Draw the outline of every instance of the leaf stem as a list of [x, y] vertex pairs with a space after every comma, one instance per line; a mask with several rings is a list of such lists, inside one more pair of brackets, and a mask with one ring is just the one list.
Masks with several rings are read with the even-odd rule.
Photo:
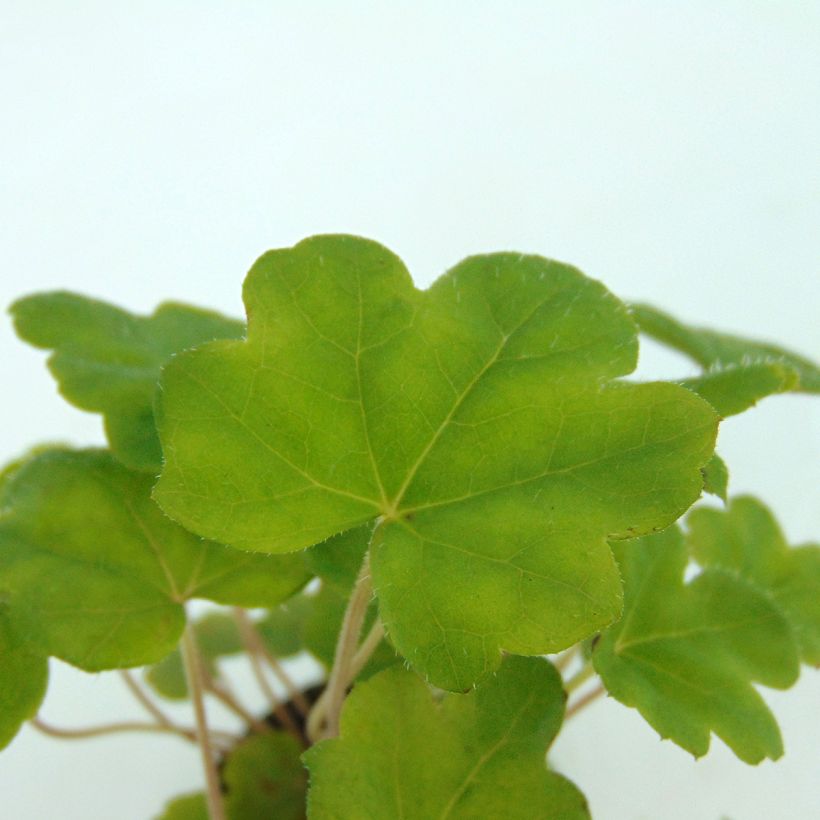
[[579, 712], [606, 692], [604, 685], [599, 683], [597, 686], [586, 693], [567, 708], [564, 719], [567, 720]]
[[285, 705], [281, 702], [269, 683], [260, 662], [260, 650], [259, 645], [261, 641], [255, 629], [251, 620], [243, 608], [233, 608], [233, 614], [241, 637], [247, 651], [249, 662], [260, 689], [268, 700], [272, 711], [284, 728], [298, 740], [302, 743], [302, 736], [296, 724]]
[[173, 726], [174, 722], [160, 708], [148, 695], [139, 684], [132, 674], [127, 669], [122, 669], [118, 672], [121, 678], [135, 698], [143, 707], [156, 721], [159, 725], [166, 726]]
[[[308, 736], [313, 740], [317, 740], [320, 734], [325, 737], [334, 737], [338, 734], [340, 713], [350, 679], [350, 672], [356, 652], [359, 637], [372, 593], [372, 585], [368, 552], [365, 556], [356, 582], [347, 605], [337, 642], [333, 665], [325, 692], [321, 700], [325, 700], [322, 709], [317, 702], [308, 720]], [[324, 731], [322, 732], [321, 718], [324, 718]]]
[[578, 643], [557, 655], [553, 662], [553, 664], [559, 672], [564, 672], [570, 664], [576, 655], [580, 647]]
[[567, 693], [571, 693], [581, 686], [582, 684], [595, 675], [595, 670], [591, 661], [588, 661], [582, 668], [565, 683], [564, 687]]
[[183, 633], [181, 647], [188, 686], [193, 704], [196, 721], [196, 736], [201, 753], [206, 783], [207, 804], [210, 820], [226, 820], [222, 797], [221, 788], [214, 755], [209, 736], [203, 695], [205, 676], [192, 625], [188, 622]]

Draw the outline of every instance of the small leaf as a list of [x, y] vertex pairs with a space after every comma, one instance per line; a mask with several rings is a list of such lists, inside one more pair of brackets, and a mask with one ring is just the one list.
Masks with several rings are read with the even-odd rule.
[[256, 627], [265, 644], [275, 657], [283, 659], [296, 654], [304, 649], [304, 636], [305, 622], [312, 611], [314, 599], [313, 595], [301, 594], [291, 598], [280, 606], [269, 611], [263, 618], [256, 622]]
[[692, 511], [687, 518], [687, 545], [693, 557], [702, 566], [719, 568], [735, 573], [768, 598], [791, 626], [801, 651], [803, 662], [817, 666], [820, 662], [820, 545], [809, 545], [793, 548], [789, 547], [772, 513], [757, 499], [747, 496], [733, 498], [725, 512], [701, 507]]
[[356, 579], [360, 569], [375, 526], [374, 522], [367, 523], [334, 536], [306, 550], [304, 554], [307, 567], [325, 582], [333, 584], [339, 591], [348, 594]]
[[264, 255], [249, 273], [243, 293], [250, 321], [247, 342], [219, 341], [175, 357], [164, 370], [157, 419], [167, 461], [154, 495], [168, 514], [197, 533], [241, 548], [279, 553], [299, 550], [377, 519], [371, 542], [371, 568], [382, 619], [395, 646], [415, 667], [443, 688], [465, 689], [499, 665], [502, 650], [530, 655], [561, 650], [617, 618], [621, 607], [620, 580], [606, 539], [636, 536], [670, 524], [701, 494], [701, 468], [712, 454], [718, 418], [708, 404], [688, 390], [666, 383], [632, 385], [613, 381], [635, 369], [637, 332], [624, 306], [596, 282], [571, 267], [538, 257], [506, 253], [466, 259], [424, 292], [416, 290], [400, 259], [378, 244], [353, 237], [324, 236]]
[[702, 469], [702, 473], [704, 478], [704, 491], [718, 497], [725, 502], [727, 501], [729, 474], [728, 467], [719, 455], [716, 452]]
[[305, 800], [307, 784], [307, 775], [300, 759], [301, 748], [293, 737], [284, 733], [271, 733], [247, 738], [230, 753], [224, 769], [223, 777], [227, 791], [225, 807], [228, 820], [302, 820], [305, 816]]
[[49, 365], [63, 396], [75, 406], [104, 414], [106, 432], [113, 452], [127, 467], [157, 473], [161, 466], [161, 453], [153, 416], [153, 402], [161, 366], [175, 353], [215, 339], [243, 337], [244, 325], [213, 312], [175, 303], [161, 304], [150, 317], [138, 316], [108, 304], [67, 292], [52, 292], [32, 295], [15, 302], [10, 309], [19, 336], [36, 347], [53, 350]]
[[709, 402], [723, 418], [740, 413], [753, 406], [761, 399], [771, 395], [798, 389], [799, 377], [796, 370], [779, 362], [758, 362], [747, 364], [734, 364], [710, 370], [701, 377], [683, 380], [679, 383], [697, 393]]
[[[186, 700], [189, 696], [185, 669], [179, 648], [175, 648], [167, 655], [156, 663], [149, 666], [145, 669], [144, 676], [146, 681], [156, 693], [169, 700]], [[212, 664], [206, 664], [207, 671], [213, 676], [214, 670]]]
[[47, 656], [28, 645], [15, 628], [6, 605], [0, 600], [0, 749], [5, 748], [15, 736], [23, 722], [34, 717], [46, 693], [48, 674]]
[[162, 814], [158, 816], [155, 820], [209, 820], [209, 816], [206, 797], [204, 793], [193, 793], [176, 797], [166, 805]]
[[777, 759], [783, 752], [778, 725], [751, 682], [784, 689], [795, 683], [799, 669], [797, 648], [789, 626], [771, 602], [748, 584], [721, 570], [706, 570], [687, 585], [682, 584], [687, 558], [682, 533], [676, 526], [661, 533], [616, 546], [625, 583], [625, 605], [623, 619], [605, 632], [593, 652], [594, 664], [610, 694], [625, 704], [636, 708], [664, 738], [669, 738], [698, 757], [708, 752], [711, 731], [720, 736], [742, 761], [756, 764], [766, 757]]
[[[735, 365], [749, 365], [753, 363], [778, 363], [786, 370], [794, 370], [798, 375], [799, 383], [790, 385], [789, 389], [812, 393], [820, 393], [820, 368], [807, 358], [775, 345], [706, 329], [690, 326], [655, 308], [647, 305], [631, 305], [630, 309], [642, 332], [690, 357], [705, 369]], [[763, 384], [766, 378], [761, 370], [759, 385]], [[782, 387], [772, 390], [779, 393]]]
[[23, 619], [36, 648], [88, 670], [135, 666], [159, 660], [176, 645], [184, 624], [183, 603], [194, 598], [206, 598], [220, 603], [247, 606], [272, 605], [291, 595], [308, 579], [299, 556], [267, 556], [243, 553], [196, 537], [166, 518], [150, 498], [151, 477], [125, 469], [105, 451], [53, 450], [39, 454], [15, 469], [3, 485], [0, 502], [5, 513], [0, 522], [0, 587], [18, 619]]
[[439, 705], [419, 677], [396, 666], [355, 687], [344, 707], [340, 738], [319, 743], [303, 754], [310, 773], [308, 805], [310, 820], [361, 820], [402, 817], [407, 820], [497, 818], [511, 820], [588, 818], [585, 798], [568, 780], [547, 770], [544, 756], [563, 719], [565, 697], [558, 673], [542, 658], [506, 658], [495, 678], [490, 678], [469, 695], [450, 695]]

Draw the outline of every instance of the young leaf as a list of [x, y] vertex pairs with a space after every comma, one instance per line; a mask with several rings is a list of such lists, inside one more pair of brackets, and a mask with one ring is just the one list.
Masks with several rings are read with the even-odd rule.
[[396, 666], [355, 687], [344, 707], [340, 738], [321, 742], [303, 754], [310, 773], [308, 809], [311, 820], [364, 820], [399, 817], [411, 820], [474, 818], [503, 818], [510, 820], [537, 818], [588, 818], [588, 810], [582, 794], [568, 780], [547, 770], [544, 756], [563, 719], [565, 697], [558, 673], [543, 659], [507, 657], [497, 674], [468, 695], [450, 695], [439, 705], [419, 677]]
[[277, 732], [248, 738], [233, 750], [227, 760], [223, 775], [227, 791], [225, 807], [228, 820], [261, 820], [265, 818], [280, 820], [302, 820], [305, 816], [305, 799], [307, 784], [307, 774], [300, 760], [301, 748], [292, 736]]
[[753, 406], [761, 399], [771, 395], [797, 389], [799, 385], [799, 375], [794, 369], [779, 362], [754, 362], [746, 364], [734, 364], [710, 370], [701, 377], [683, 380], [679, 383], [693, 390], [710, 403], [723, 418], [740, 413]]
[[704, 491], [718, 497], [725, 502], [727, 501], [729, 474], [728, 467], [719, 455], [715, 453], [701, 470], [704, 480]]
[[281, 659], [297, 654], [304, 649], [304, 634], [305, 624], [312, 611], [314, 596], [305, 594], [300, 594], [291, 598], [277, 608], [272, 609], [262, 618], [256, 622], [256, 628], [267, 647], [274, 656]]
[[153, 401], [161, 366], [173, 354], [211, 340], [243, 337], [244, 325], [213, 312], [175, 303], [161, 304], [151, 316], [137, 316], [109, 304], [66, 292], [51, 292], [32, 295], [15, 302], [10, 309], [19, 336], [36, 347], [55, 351], [49, 359], [49, 368], [58, 382], [61, 394], [71, 403], [83, 409], [103, 413], [106, 432], [112, 451], [129, 468], [157, 473], [161, 466], [161, 454], [153, 416]]
[[162, 814], [158, 816], [155, 820], [209, 820], [209, 816], [206, 797], [204, 793], [192, 793], [175, 798], [166, 805]]
[[310, 571], [327, 583], [331, 584], [344, 594], [348, 595], [358, 575], [375, 526], [375, 522], [367, 522], [366, 524], [350, 529], [313, 546], [304, 553], [306, 564]]
[[[668, 314], [648, 305], [631, 305], [630, 309], [642, 332], [690, 357], [705, 369], [718, 368], [730, 365], [743, 366], [762, 362], [779, 363], [784, 370], [794, 370], [799, 380], [785, 388], [772, 382], [772, 392], [789, 389], [812, 393], [820, 393], [820, 368], [813, 362], [802, 356], [775, 345], [684, 324]], [[764, 383], [764, 376], [760, 375], [760, 386]]]
[[221, 603], [248, 606], [273, 605], [292, 594], [308, 579], [298, 556], [266, 556], [244, 553], [196, 537], [166, 518], [150, 498], [151, 477], [122, 467], [105, 451], [54, 450], [38, 454], [14, 470], [3, 486], [0, 501], [5, 512], [0, 522], [0, 586], [17, 618], [24, 619], [33, 644], [43, 651], [88, 670], [141, 665], [158, 660], [176, 646], [184, 624], [184, 602], [193, 598], [206, 598]]
[[807, 545], [795, 548], [789, 547], [772, 513], [759, 500], [746, 496], [733, 499], [725, 511], [703, 508], [695, 509], [687, 518], [687, 544], [693, 557], [701, 566], [721, 568], [736, 574], [768, 598], [792, 627], [804, 662], [817, 666], [820, 660], [820, 545]]
[[441, 687], [462, 690], [498, 666], [501, 649], [531, 654], [560, 650], [613, 620], [620, 611], [620, 581], [606, 538], [626, 538], [668, 525], [696, 499], [703, 485], [699, 470], [712, 454], [717, 421], [714, 411], [692, 392], [667, 383], [631, 385], [611, 381], [635, 368], [637, 344], [635, 329], [624, 307], [598, 283], [570, 267], [535, 256], [497, 254], [465, 260], [424, 292], [417, 291], [401, 261], [379, 244], [352, 237], [324, 236], [261, 257], [247, 277], [244, 296], [250, 322], [247, 342], [217, 342], [174, 358], [164, 371], [157, 418], [167, 462], [154, 495], [168, 514], [198, 533], [243, 548], [273, 552], [296, 551], [378, 517], [372, 541], [371, 566], [382, 618], [397, 649]]
[[45, 695], [48, 676], [48, 664], [46, 656], [29, 645], [16, 630], [5, 603], [0, 600], [0, 749], [5, 748], [14, 737], [22, 724], [35, 715]]
[[[229, 754], [222, 773], [225, 790], [224, 806], [227, 820], [303, 820], [305, 813], [306, 774], [299, 758], [301, 750], [293, 738], [283, 732], [251, 737], [244, 741]], [[204, 794], [197, 793], [179, 797], [170, 802], [157, 820], [208, 820], [208, 811]]]
[[605, 632], [592, 653], [595, 666], [609, 692], [626, 705], [635, 707], [663, 738], [669, 738], [698, 757], [708, 752], [711, 731], [721, 737], [740, 759], [750, 764], [780, 757], [783, 750], [778, 725], [751, 682], [784, 689], [795, 683], [799, 670], [798, 651], [790, 628], [771, 601], [746, 582], [721, 570], [707, 569], [686, 586], [682, 582], [687, 559], [682, 533], [676, 526], [661, 533], [615, 546], [625, 583], [625, 605], [623, 619]]

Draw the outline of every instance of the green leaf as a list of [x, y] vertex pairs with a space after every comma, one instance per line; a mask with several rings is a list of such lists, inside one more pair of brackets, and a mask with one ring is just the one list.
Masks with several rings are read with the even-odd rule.
[[522, 655], [558, 651], [612, 621], [621, 610], [620, 580], [606, 539], [642, 534], [670, 524], [699, 496], [703, 485], [699, 470], [712, 454], [717, 423], [715, 412], [691, 391], [666, 383], [631, 385], [611, 381], [635, 368], [637, 335], [626, 309], [600, 285], [571, 267], [538, 257], [507, 253], [471, 258], [452, 269], [425, 292], [417, 291], [401, 261], [379, 244], [352, 237], [324, 236], [264, 255], [250, 272], [243, 291], [250, 322], [247, 342], [216, 342], [174, 358], [164, 371], [157, 418], [167, 462], [154, 494], [167, 513], [195, 532], [241, 548], [272, 552], [299, 550], [377, 518], [371, 545], [371, 567], [382, 618], [395, 646], [414, 666], [444, 688], [464, 689], [499, 666], [502, 648]]
[[[223, 657], [243, 652], [243, 646], [234, 618], [219, 612], [212, 612], [205, 615], [194, 623], [194, 631], [201, 657], [207, 672], [214, 678], [218, 678], [219, 672], [215, 661]], [[145, 678], [155, 691], [167, 699], [178, 700], [188, 699], [188, 691], [186, 675], [183, 661], [178, 647], [157, 663], [145, 668]]]
[[313, 546], [304, 553], [306, 564], [310, 571], [327, 583], [333, 584], [339, 591], [348, 594], [356, 579], [363, 562], [365, 553], [370, 542], [375, 522], [368, 522], [363, 525], [341, 533]]
[[716, 452], [702, 469], [704, 481], [704, 491], [718, 497], [725, 502], [727, 501], [729, 474], [728, 467], [719, 455]]
[[708, 751], [711, 731], [720, 736], [742, 761], [756, 764], [766, 757], [776, 759], [782, 755], [782, 743], [777, 723], [751, 682], [787, 689], [796, 680], [799, 670], [797, 647], [788, 624], [766, 596], [733, 575], [721, 570], [707, 569], [686, 585], [682, 584], [687, 558], [682, 532], [674, 526], [661, 533], [616, 546], [625, 585], [625, 605], [623, 619], [605, 632], [593, 652], [594, 664], [610, 694], [628, 706], [634, 706], [658, 732], [699, 757]]
[[55, 351], [49, 359], [49, 368], [58, 382], [61, 395], [81, 409], [103, 413], [106, 432], [112, 451], [127, 467], [157, 473], [161, 466], [161, 453], [153, 416], [153, 402], [161, 366], [174, 354], [213, 339], [242, 338], [244, 325], [213, 312], [175, 303], [164, 303], [149, 317], [134, 315], [109, 304], [66, 292], [48, 292], [26, 297], [14, 303], [10, 310], [19, 336], [36, 347]]
[[559, 675], [545, 660], [532, 658], [506, 658], [498, 673], [468, 695], [450, 695], [439, 705], [417, 675], [394, 667], [355, 687], [342, 712], [341, 738], [320, 742], [303, 755], [311, 775], [307, 809], [312, 820], [362, 820], [402, 817], [408, 820], [495, 818], [529, 820], [536, 817], [566, 820], [589, 817], [584, 797], [568, 780], [547, 770], [544, 756], [563, 719], [565, 697]]
[[757, 499], [745, 495], [733, 499], [725, 511], [701, 508], [692, 511], [687, 518], [687, 545], [692, 555], [702, 566], [720, 568], [736, 574], [769, 599], [791, 626], [805, 662], [817, 666], [820, 662], [820, 545], [807, 545], [790, 549], [771, 511]]
[[227, 792], [225, 807], [228, 820], [302, 820], [305, 816], [305, 799], [307, 784], [307, 774], [300, 760], [301, 748], [294, 738], [284, 733], [270, 733], [251, 737], [244, 741], [231, 752], [226, 763], [223, 776]]
[[24, 619], [34, 646], [86, 670], [135, 666], [159, 660], [176, 645], [184, 624], [184, 602], [194, 598], [206, 598], [220, 603], [244, 606], [274, 605], [295, 592], [308, 579], [298, 556], [266, 556], [244, 553], [200, 539], [168, 519], [150, 499], [151, 477], [122, 467], [105, 451], [54, 450], [38, 454], [12, 472], [1, 488], [0, 504], [5, 512], [0, 522], [0, 586], [17, 618]]
[[790, 367], [778, 362], [756, 362], [748, 364], [735, 364], [711, 370], [701, 377], [683, 380], [679, 383], [693, 390], [709, 402], [723, 418], [740, 413], [753, 406], [761, 399], [771, 395], [797, 389], [799, 384], [799, 374]]
[[192, 793], [175, 798], [166, 805], [162, 815], [158, 816], [155, 820], [209, 820], [207, 801], [204, 793]]
[[267, 647], [276, 658], [284, 658], [297, 654], [304, 649], [304, 630], [306, 621], [312, 611], [314, 596], [305, 594], [300, 594], [290, 599], [278, 607], [269, 611], [263, 618], [256, 622], [256, 627]]
[[5, 748], [14, 737], [22, 724], [35, 715], [45, 695], [48, 676], [48, 665], [46, 656], [29, 645], [15, 628], [6, 604], [0, 600], [0, 749]]
[[[706, 369], [730, 366], [745, 366], [760, 362], [777, 363], [783, 368], [782, 378], [789, 369], [798, 374], [798, 382], [785, 387], [777, 387], [777, 371], [772, 371], [768, 377], [772, 380], [772, 392], [789, 389], [812, 393], [820, 393], [820, 368], [807, 358], [775, 345], [706, 329], [690, 326], [655, 308], [647, 305], [631, 305], [630, 309], [642, 332], [662, 343], [688, 356]], [[756, 377], [759, 391], [766, 380], [765, 371], [761, 370]]]

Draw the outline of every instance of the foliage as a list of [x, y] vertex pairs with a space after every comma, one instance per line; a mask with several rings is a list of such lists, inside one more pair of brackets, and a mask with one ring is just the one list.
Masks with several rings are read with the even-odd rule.
[[[686, 325], [654, 308], [625, 304], [570, 265], [506, 252], [468, 258], [420, 292], [399, 258], [375, 242], [347, 236], [320, 236], [260, 257], [244, 283], [248, 324], [185, 305], [165, 304], [147, 318], [69, 292], [30, 295], [11, 306], [19, 336], [52, 353], [48, 364], [68, 401], [104, 416], [108, 450], [45, 446], [29, 452], [0, 472], [0, 745], [8, 743], [23, 722], [64, 737], [133, 729], [169, 732], [202, 745], [207, 790], [170, 802], [162, 818], [350, 818], [587, 817], [580, 790], [545, 765], [545, 753], [567, 716], [604, 691], [633, 708], [662, 735], [695, 755], [705, 755], [714, 732], [747, 764], [782, 755], [780, 729], [755, 685], [788, 689], [804, 664], [820, 664], [820, 546], [789, 547], [772, 513], [752, 497], [729, 498], [729, 468], [714, 451], [718, 422], [782, 391], [820, 392], [820, 372], [812, 361], [777, 346]], [[89, 671], [117, 670], [152, 719], [147, 723], [59, 731], [35, 717], [46, 690], [49, 656]], [[637, 361], [639, 330], [691, 357], [703, 370], [683, 380], [645, 383], [627, 380]], [[249, 711], [230, 680], [236, 656], [245, 657], [270, 704], [268, 716]], [[282, 660], [306, 652], [316, 660], [325, 690], [299, 691]], [[243, 720], [248, 735], [241, 738], [209, 724], [205, 707], [215, 698]], [[156, 697], [192, 701], [196, 725], [187, 727], [170, 718]], [[706, 491], [726, 505], [690, 508]], [[209, 600], [211, 609], [193, 618], [190, 601]], [[535, 656], [566, 651], [555, 665]], [[598, 675], [600, 688], [579, 691]]]

